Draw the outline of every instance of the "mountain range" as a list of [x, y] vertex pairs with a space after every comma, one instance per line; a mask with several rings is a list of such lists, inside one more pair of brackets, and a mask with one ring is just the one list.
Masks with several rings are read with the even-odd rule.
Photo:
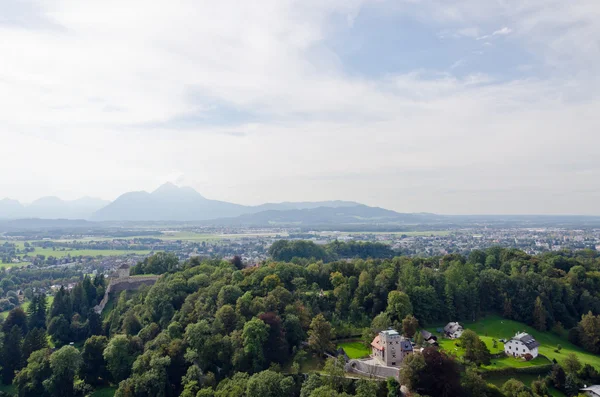
[[70, 201], [62, 200], [56, 197], [47, 197], [41, 198], [28, 205], [24, 205], [15, 200], [7, 199], [0, 200], [0, 219], [38, 218], [43, 219], [82, 219], [96, 221], [204, 221], [213, 219], [232, 218], [240, 216], [263, 213], [296, 211], [301, 210], [309, 211], [324, 208], [346, 209], [360, 206], [359, 203], [347, 201], [293, 202], [273, 203], [268, 203], [256, 206], [248, 206], [221, 201], [208, 199], [190, 187], [180, 187], [167, 182], [152, 192], [141, 191], [124, 193], [112, 202], [87, 197]]
[[63, 200], [57, 197], [47, 196], [36, 200], [28, 205], [21, 204], [19, 201], [13, 200], [7, 198], [0, 200], [0, 219], [36, 218], [53, 219], [88, 219], [93, 213], [109, 204], [109, 201], [88, 197], [81, 198], [76, 200]]

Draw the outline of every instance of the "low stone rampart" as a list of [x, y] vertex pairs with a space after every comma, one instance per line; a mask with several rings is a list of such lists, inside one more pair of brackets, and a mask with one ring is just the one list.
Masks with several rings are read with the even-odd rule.
[[110, 280], [108, 287], [107, 287], [103, 298], [99, 304], [93, 308], [97, 313], [101, 313], [104, 309], [110, 298], [110, 294], [117, 294], [123, 291], [137, 290], [143, 286], [150, 286], [156, 283], [156, 282], [160, 276], [137, 276], [135, 277], [124, 277]]

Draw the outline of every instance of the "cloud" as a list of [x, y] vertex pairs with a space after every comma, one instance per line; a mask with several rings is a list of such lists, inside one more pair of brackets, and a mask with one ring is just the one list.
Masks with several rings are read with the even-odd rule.
[[492, 35], [494, 36], [503, 35], [507, 35], [511, 33], [512, 33], [512, 29], [511, 29], [507, 27], [504, 27], [500, 29], [493, 32]]
[[[599, 145], [597, 82], [588, 67], [600, 58], [586, 34], [597, 33], [597, 27], [589, 24], [599, 9], [576, 0], [572, 9], [556, 3], [563, 12], [548, 11], [539, 0], [504, 2], [505, 6], [473, 1], [399, 3], [394, 2], [262, 0], [259, 5], [233, 1], [129, 2], [106, 1], [101, 4], [57, 0], [35, 3], [36, 17], [26, 18], [28, 24], [0, 24], [0, 108], [0, 195], [30, 200], [49, 193], [71, 198], [86, 194], [110, 198], [129, 190], [151, 189], [167, 180], [187, 181], [208, 197], [244, 203], [287, 200], [352, 199], [403, 211], [463, 212], [570, 212], [569, 196], [552, 200], [558, 193], [593, 186], [600, 169], [594, 148]], [[340, 57], [331, 49], [330, 39], [361, 23], [361, 11], [368, 6], [382, 7], [399, 21], [408, 18], [436, 32], [454, 32], [473, 38], [502, 26], [510, 26], [521, 50], [533, 55], [538, 76], [494, 76], [467, 58], [473, 45], [458, 48], [437, 64], [410, 71], [393, 71], [381, 76], [348, 73]], [[597, 212], [594, 203], [577, 194], [570, 196], [580, 212]], [[586, 174], [565, 166], [585, 163]], [[568, 47], [563, 37], [579, 41]], [[492, 190], [507, 192], [494, 198]]]

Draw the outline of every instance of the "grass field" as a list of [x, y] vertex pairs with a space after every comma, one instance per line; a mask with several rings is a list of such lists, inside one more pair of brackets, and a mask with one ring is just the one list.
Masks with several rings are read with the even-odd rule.
[[[576, 354], [582, 364], [589, 364], [600, 369], [600, 356], [589, 353], [571, 343], [567, 340], [560, 337], [550, 332], [541, 332], [536, 330], [531, 327], [519, 322], [508, 320], [496, 315], [489, 315], [476, 322], [466, 322], [462, 323], [465, 329], [470, 329], [476, 332], [488, 346], [493, 354], [494, 350], [491, 347], [492, 339], [510, 339], [515, 333], [524, 331], [532, 335], [540, 344], [539, 353], [550, 360], [555, 359], [560, 363], [572, 352]], [[505, 366], [522, 366], [546, 364], [548, 362], [539, 357], [528, 363], [506, 357], [508, 358], [495, 360], [498, 364], [493, 368], [499, 368]], [[449, 340], [439, 339], [439, 343], [445, 350], [456, 353], [460, 356], [460, 349], [455, 350], [454, 342]], [[562, 350], [558, 353], [554, 352], [558, 344], [562, 345]], [[503, 344], [499, 341], [497, 345], [503, 349]]]
[[365, 357], [371, 354], [371, 350], [366, 347], [363, 343], [358, 341], [352, 342], [344, 342], [337, 344], [337, 348], [343, 348], [346, 353], [350, 359], [356, 359]]
[[57, 249], [55, 250], [47, 248], [40, 248], [36, 247], [34, 252], [28, 254], [29, 256], [42, 255], [47, 256], [52, 256], [56, 258], [61, 258], [65, 257], [69, 255], [73, 257], [76, 256], [117, 256], [133, 254], [144, 255], [151, 253], [147, 250], [138, 250], [134, 251], [126, 250], [96, 250], [88, 249], [74, 250], [64, 249], [66, 250]]
[[91, 397], [113, 397], [116, 391], [116, 387], [106, 387], [98, 389], [92, 393]]
[[[69, 255], [72, 256], [117, 256], [133, 254], [146, 255], [151, 252], [147, 250], [103, 250], [56, 248], [54, 251], [52, 248], [46, 248], [34, 247], [34, 252], [26, 253], [30, 257], [34, 257], [37, 255], [52, 256], [56, 258], [62, 258]], [[15, 244], [18, 249], [23, 250], [25, 241], [9, 241]], [[22, 266], [27, 263], [20, 263], [18, 264], [0, 264], [0, 267], [7, 267]], [[18, 256], [22, 259], [25, 254], [19, 254]], [[6, 241], [4, 240], [0, 240], [0, 245]]]
[[20, 267], [30, 264], [27, 262], [22, 262], [18, 263], [0, 263], [0, 269], [3, 268], [9, 268]]
[[[47, 296], [47, 306], [48, 310], [49, 310], [54, 300], [54, 296]], [[30, 302], [31, 301], [25, 301], [20, 306], [26, 313], [29, 306]], [[9, 312], [10, 311], [2, 311], [4, 312], [0, 312], [0, 317], [1, 319], [5, 319]]]

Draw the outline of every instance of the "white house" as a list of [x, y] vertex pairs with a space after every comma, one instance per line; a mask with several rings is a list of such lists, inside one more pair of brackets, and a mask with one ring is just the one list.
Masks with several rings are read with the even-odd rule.
[[384, 331], [381, 331], [374, 339], [371, 344], [372, 348], [372, 356], [385, 366], [398, 367], [406, 356], [413, 353], [413, 348], [411, 342], [403, 337], [396, 330], [388, 330]]
[[456, 339], [461, 337], [464, 330], [462, 326], [457, 322], [449, 322], [444, 328], [444, 332], [448, 337], [452, 339]]
[[593, 385], [591, 386], [582, 388], [582, 389], [579, 390], [585, 394], [585, 396], [594, 397], [600, 397], [600, 385]]
[[522, 357], [527, 354], [531, 354], [534, 359], [538, 356], [538, 348], [540, 345], [530, 334], [524, 333], [518, 333], [510, 340], [504, 344], [504, 350], [507, 355], [515, 357]]

